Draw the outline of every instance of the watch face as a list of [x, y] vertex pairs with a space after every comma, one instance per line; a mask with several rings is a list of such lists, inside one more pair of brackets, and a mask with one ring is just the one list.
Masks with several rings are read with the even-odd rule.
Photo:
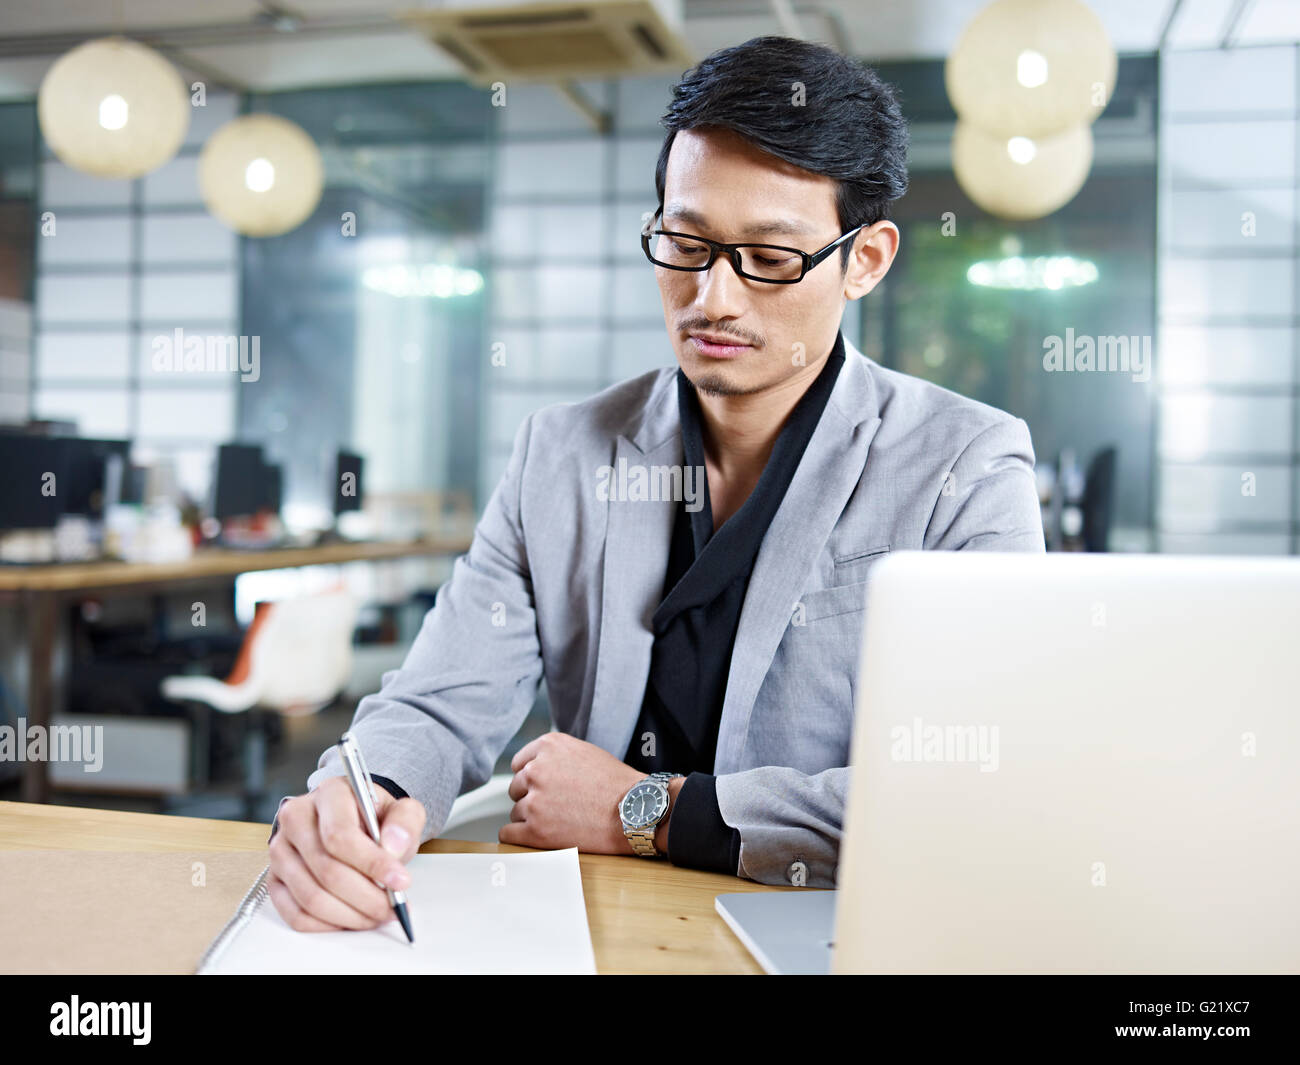
[[620, 809], [623, 820], [629, 827], [636, 828], [645, 827], [658, 821], [666, 811], [667, 803], [666, 791], [662, 785], [643, 781], [632, 788], [623, 799]]

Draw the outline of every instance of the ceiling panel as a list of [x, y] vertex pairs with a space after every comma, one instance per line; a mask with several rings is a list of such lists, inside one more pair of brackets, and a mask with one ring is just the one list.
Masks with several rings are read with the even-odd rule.
[[[254, 0], [120, 0], [127, 31], [163, 30], [161, 38], [206, 67], [211, 77], [224, 73], [231, 83], [266, 90], [322, 85], [458, 77], [458, 71], [437, 49], [390, 19], [391, 12], [421, 6], [419, 0], [286, 0], [282, 6], [302, 16], [301, 29], [278, 33], [256, 19], [263, 6]], [[851, 51], [876, 61], [946, 56], [968, 22], [989, 0], [792, 0], [803, 35], [819, 41], [847, 40]], [[107, 33], [114, 29], [113, 14], [118, 5], [108, 0], [1, 0], [0, 57], [9, 39], [11, 56], [0, 59], [0, 99], [33, 95], [48, 64], [68, 45], [59, 39], [47, 58], [29, 55], [35, 45], [12, 38]], [[685, 37], [698, 57], [758, 35], [783, 32], [768, 0], [685, 0]], [[1176, 0], [1090, 0], [1119, 52], [1152, 52]], [[1170, 37], [1170, 46], [1185, 48], [1218, 46], [1234, 6], [1234, 0], [1182, 0]], [[1300, 0], [1250, 0], [1237, 31], [1239, 44], [1300, 40]]]
[[[0, 19], [0, 37], [85, 32], [108, 33], [123, 28], [136, 30], [252, 20], [263, 7], [253, 0], [110, 0], [2, 0]], [[117, 21], [117, 13], [120, 9], [122, 20], [121, 27]]]
[[1233, 0], [1183, 0], [1170, 29], [1167, 46], [1174, 49], [1191, 49], [1217, 46], [1221, 40], [1230, 10], [1233, 6]]
[[1242, 22], [1241, 32], [1238, 38], [1239, 43], [1286, 43], [1300, 41], [1300, 3], [1295, 0], [1255, 0]]
[[235, 84], [266, 91], [317, 86], [451, 78], [459, 77], [458, 67], [433, 45], [395, 25], [392, 31], [313, 38], [298, 38], [289, 33], [246, 44], [188, 48], [184, 53], [215, 71], [228, 75]]

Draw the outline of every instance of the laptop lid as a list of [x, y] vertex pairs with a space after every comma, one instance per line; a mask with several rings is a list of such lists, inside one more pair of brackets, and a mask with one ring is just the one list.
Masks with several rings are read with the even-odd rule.
[[1300, 559], [907, 552], [878, 563], [870, 583], [852, 760], [855, 767], [840, 858], [834, 972], [1146, 973], [1294, 972], [1300, 969], [1300, 845]]

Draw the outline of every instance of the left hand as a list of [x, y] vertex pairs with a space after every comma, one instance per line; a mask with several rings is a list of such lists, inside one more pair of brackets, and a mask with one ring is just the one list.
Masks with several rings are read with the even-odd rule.
[[634, 854], [622, 828], [617, 806], [629, 789], [647, 775], [595, 745], [562, 732], [550, 732], [525, 745], [511, 760], [513, 776], [508, 793], [514, 802], [510, 822], [499, 831], [500, 843], [547, 849], [574, 847], [585, 853]]

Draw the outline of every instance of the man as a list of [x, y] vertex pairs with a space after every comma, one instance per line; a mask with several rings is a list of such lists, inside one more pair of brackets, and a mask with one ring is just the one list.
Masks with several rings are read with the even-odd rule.
[[1030, 436], [1022, 420], [871, 363], [838, 333], [845, 302], [868, 294], [888, 272], [900, 240], [887, 206], [906, 190], [906, 128], [896, 99], [872, 72], [820, 45], [764, 37], [710, 56], [676, 85], [655, 178], [660, 204], [640, 235], [656, 273], [677, 365], [619, 384], [583, 402], [540, 409], [520, 426], [509, 466], [403, 665], [358, 706], [353, 726], [377, 782], [384, 848], [367, 838], [335, 752], [324, 753], [307, 795], [284, 801], [271, 842], [271, 897], [285, 920], [298, 929], [369, 928], [393, 916], [376, 881], [399, 889], [409, 882], [402, 865], [441, 828], [456, 796], [484, 782], [531, 707], [544, 675], [556, 731], [528, 744], [512, 759], [511, 820], [499, 833], [503, 843], [653, 857], [770, 882], [833, 886], [845, 796], [853, 697], [867, 578], [876, 560], [899, 548], [1043, 551]]

